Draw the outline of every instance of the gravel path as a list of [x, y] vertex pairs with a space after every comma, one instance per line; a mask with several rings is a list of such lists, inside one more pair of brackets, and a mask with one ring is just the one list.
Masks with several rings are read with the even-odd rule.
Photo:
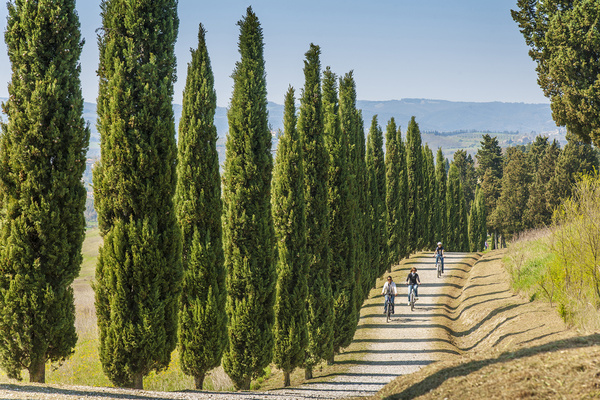
[[[434, 332], [435, 326], [431, 321], [444, 298], [440, 295], [444, 278], [438, 279], [435, 274], [434, 260], [428, 252], [407, 260], [391, 273], [398, 286], [399, 293], [396, 298], [395, 317], [387, 324], [383, 313], [383, 298], [380, 294], [383, 281], [380, 280], [361, 310], [361, 319], [353, 342], [343, 353], [336, 357], [336, 363], [348, 365], [347, 373], [318, 378], [314, 381], [295, 388], [274, 390], [265, 392], [155, 392], [105, 388], [75, 387], [65, 387], [41, 385], [0, 385], [0, 398], [5, 399], [157, 399], [262, 399], [282, 400], [303, 399], [336, 399], [367, 396], [374, 394], [397, 376], [411, 373], [440, 358], [442, 353], [434, 349], [433, 343], [440, 334]], [[406, 284], [407, 267], [417, 266], [422, 285], [419, 289], [419, 299], [412, 313], [407, 303]], [[453, 270], [464, 254], [446, 254], [446, 275]]]

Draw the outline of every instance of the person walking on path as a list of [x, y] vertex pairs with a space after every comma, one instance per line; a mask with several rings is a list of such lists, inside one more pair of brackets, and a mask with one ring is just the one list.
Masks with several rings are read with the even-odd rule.
[[384, 303], [384, 315], [387, 311], [387, 304], [389, 298], [391, 307], [391, 313], [394, 314], [394, 301], [397, 294], [397, 289], [395, 283], [390, 275], [385, 283], [382, 290], [382, 294], [385, 296]]
[[417, 268], [413, 266], [410, 272], [407, 277], [406, 282], [408, 285], [408, 303], [410, 306], [410, 294], [414, 287], [415, 295], [415, 300], [418, 300], [418, 286], [421, 282], [420, 281], [419, 275], [417, 273]]

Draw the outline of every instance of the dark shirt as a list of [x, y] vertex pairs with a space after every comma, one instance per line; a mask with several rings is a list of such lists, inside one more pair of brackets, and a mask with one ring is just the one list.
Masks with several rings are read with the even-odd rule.
[[420, 280], [418, 274], [419, 273], [409, 273], [407, 278], [406, 281], [414, 285], [421, 281]]
[[442, 246], [438, 247], [436, 247], [436, 254], [442, 255], [442, 253], [444, 249], [444, 247]]

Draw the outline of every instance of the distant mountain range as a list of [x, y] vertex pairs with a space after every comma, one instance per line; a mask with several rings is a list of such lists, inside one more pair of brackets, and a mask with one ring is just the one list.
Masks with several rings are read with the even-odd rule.
[[[436, 151], [437, 147], [442, 147], [446, 156], [460, 147], [476, 151], [482, 132], [488, 132], [493, 136], [498, 133], [501, 144], [526, 143], [539, 134], [555, 138], [564, 144], [564, 130], [557, 128], [553, 121], [549, 104], [504, 103], [500, 102], [459, 102], [424, 99], [403, 99], [384, 101], [357, 101], [357, 108], [362, 110], [366, 133], [368, 133], [373, 115], [378, 115], [378, 122], [384, 131], [390, 118], [394, 117], [398, 125], [405, 131], [411, 117], [415, 116], [423, 136], [423, 141]], [[100, 150], [100, 139], [96, 127], [96, 103], [84, 103], [84, 118], [90, 123], [91, 135], [89, 157], [98, 157]], [[270, 128], [274, 133], [283, 128], [283, 105], [269, 102], [268, 107]], [[216, 111], [215, 120], [220, 144], [223, 145], [228, 130], [227, 109], [219, 106]], [[173, 105], [177, 125], [181, 115], [182, 106], [178, 104]]]

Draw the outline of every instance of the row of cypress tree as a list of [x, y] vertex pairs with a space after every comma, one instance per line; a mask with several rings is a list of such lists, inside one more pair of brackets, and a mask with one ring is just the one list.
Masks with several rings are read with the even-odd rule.
[[[103, 243], [99, 254], [94, 287], [100, 339], [100, 357], [104, 371], [115, 385], [141, 388], [148, 372], [165, 369], [178, 342], [183, 369], [201, 388], [206, 372], [221, 363], [238, 388], [246, 389], [271, 361], [284, 371], [287, 385], [291, 370], [302, 365], [308, 379], [319, 360], [333, 361], [334, 354], [350, 344], [357, 326], [360, 308], [378, 276], [411, 252], [433, 246], [436, 237], [458, 238], [457, 247], [468, 244], [466, 206], [459, 176], [450, 166], [447, 192], [442, 186], [447, 173], [440, 149], [436, 168], [431, 150], [422, 144], [415, 118], [409, 122], [406, 145], [393, 119], [387, 125], [386, 144], [375, 116], [366, 141], [361, 112], [356, 107], [356, 86], [352, 72], [339, 77], [328, 68], [321, 74], [318, 46], [311, 45], [305, 60], [305, 83], [296, 117], [294, 91], [290, 87], [285, 100], [285, 124], [274, 167], [271, 151], [271, 134], [268, 126], [262, 28], [251, 7], [238, 25], [240, 60], [233, 71], [234, 88], [228, 113], [229, 133], [221, 188], [216, 142], [214, 81], [202, 26], [189, 65], [177, 145], [172, 105], [175, 72], [174, 45], [178, 27], [176, 0], [126, 2], [122, 0], [104, 0], [101, 4], [103, 26], [98, 41], [100, 47], [98, 117], [102, 155], [94, 170], [94, 196]], [[2, 304], [0, 360], [11, 377], [19, 377], [21, 369], [28, 369], [32, 381], [44, 382], [45, 361], [60, 361], [70, 355], [75, 344], [73, 292], [70, 286], [79, 270], [84, 232], [83, 210], [86, 195], [81, 182], [90, 130], [83, 122], [78, 62], [82, 44], [73, 1], [53, 2], [56, 8], [38, 7], [38, 1], [9, 3], [9, 25], [6, 36], [13, 69], [9, 101], [4, 105], [10, 121], [3, 126], [0, 178], [2, 189], [2, 249], [0, 253]]]

